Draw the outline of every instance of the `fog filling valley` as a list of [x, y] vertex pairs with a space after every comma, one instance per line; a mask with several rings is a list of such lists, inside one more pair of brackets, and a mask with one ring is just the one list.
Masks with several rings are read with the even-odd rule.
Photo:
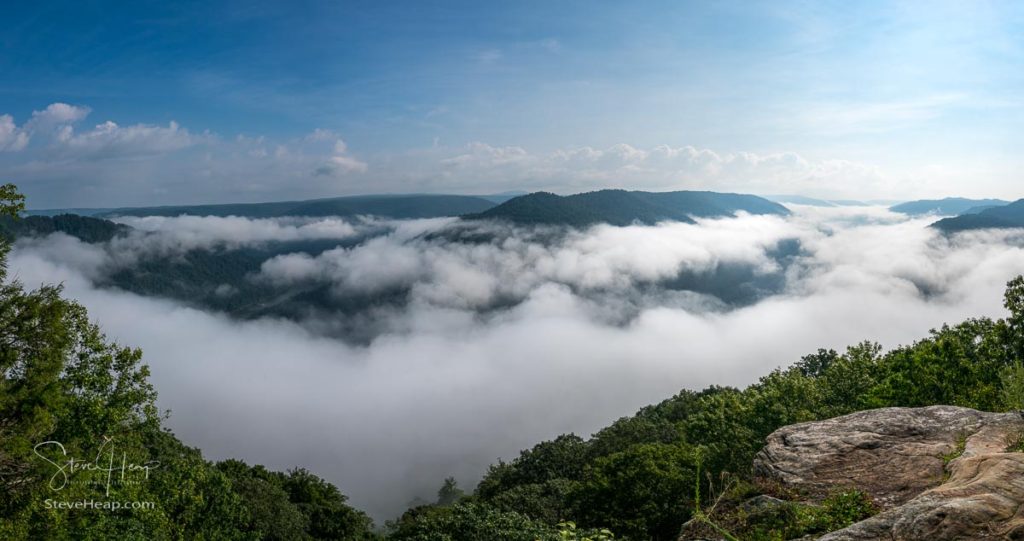
[[[569, 431], [585, 437], [618, 418], [679, 392], [713, 384], [743, 386], [820, 348], [842, 348], [868, 339], [890, 348], [924, 337], [930, 328], [976, 316], [1001, 317], [1004, 284], [1024, 269], [1024, 238], [1018, 230], [968, 232], [947, 238], [928, 226], [935, 218], [911, 218], [874, 207], [794, 207], [792, 216], [750, 216], [648, 226], [597, 226], [581, 231], [445, 219], [397, 221], [371, 219], [307, 218], [256, 219], [201, 217], [120, 219], [134, 229], [129, 235], [95, 246], [61, 234], [18, 241], [10, 258], [10, 274], [31, 288], [62, 281], [69, 297], [78, 299], [113, 340], [143, 349], [161, 407], [172, 410], [169, 427], [212, 459], [235, 457], [277, 469], [302, 466], [338, 485], [354, 504], [380, 520], [396, 516], [415, 498], [432, 500], [443, 479], [451, 474], [469, 491], [497, 458], [514, 459], [520, 450]], [[243, 319], [198, 303], [144, 296], [107, 286], [104, 277], [155, 256], [176, 258], [197, 250], [221, 252], [310, 241], [324, 245], [307, 253], [277, 249], [238, 283], [216, 284], [215, 294], [229, 297], [243, 287], [285, 292], [304, 288], [328, 299], [304, 316], [268, 314]], [[354, 295], [379, 295], [388, 300], [332, 312], [331, 305]]]

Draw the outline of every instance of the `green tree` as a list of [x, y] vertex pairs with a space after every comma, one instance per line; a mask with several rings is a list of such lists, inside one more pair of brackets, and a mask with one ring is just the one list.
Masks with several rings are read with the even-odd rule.
[[580, 481], [565, 479], [552, 479], [541, 483], [520, 484], [501, 492], [487, 503], [499, 509], [507, 511], [514, 511], [550, 525], [556, 525], [570, 517], [574, 517], [578, 514], [573, 506], [572, 496], [583, 486]]
[[688, 518], [687, 504], [695, 481], [696, 467], [694, 453], [687, 448], [677, 445], [654, 443], [634, 446], [628, 450], [597, 459], [588, 469], [582, 486], [577, 494], [581, 523], [593, 526], [605, 526], [612, 531], [629, 539], [675, 540], [681, 525]]
[[1015, 360], [1024, 360], [1024, 276], [1018, 276], [1009, 282], [1004, 296], [1004, 306], [1010, 313], [1009, 317], [1001, 323], [999, 331], [1005, 348], [1008, 361]]
[[1004, 367], [1000, 375], [1002, 389], [1001, 390], [1001, 396], [1003, 405], [1006, 410], [1011, 410], [1020, 411], [1024, 410], [1024, 363], [1018, 360]]
[[[53, 493], [46, 485], [50, 467], [34, 455], [35, 445], [50, 440], [61, 442], [67, 455], [85, 457], [104, 441], [111, 441], [127, 452], [130, 460], [145, 463], [145, 453], [139, 444], [144, 434], [160, 427], [154, 402], [156, 393], [148, 381], [148, 368], [141, 363], [141, 352], [109, 343], [81, 306], [62, 297], [60, 286], [43, 286], [34, 291], [25, 291], [18, 282], [5, 281], [0, 288], [0, 478], [6, 497], [0, 499], [0, 538], [13, 539], [35, 537], [56, 527], [72, 531], [91, 531], [106, 534], [129, 535], [134, 531], [161, 529], [168, 521], [159, 513], [130, 513], [120, 518], [77, 510], [58, 512], [43, 507], [42, 500]], [[0, 215], [15, 216], [24, 208], [23, 199], [10, 184], [0, 187]], [[96, 485], [70, 484], [62, 495], [66, 498], [101, 496]], [[0, 278], [4, 278], [9, 242], [0, 239]], [[144, 496], [144, 487], [120, 487], [123, 498]]]
[[944, 325], [941, 329], [931, 331], [931, 336], [910, 346], [897, 348], [887, 354], [881, 368], [879, 381], [872, 393], [878, 405], [906, 406], [910, 407], [937, 404], [955, 405], [988, 410], [998, 409], [1001, 405], [998, 390], [1000, 386], [999, 374], [1006, 361], [1005, 349], [997, 335], [998, 324], [987, 318], [970, 319], [954, 326]]
[[557, 530], [547, 525], [515, 512], [502, 511], [490, 506], [472, 502], [460, 502], [449, 506], [422, 506], [408, 510], [396, 522], [389, 524], [390, 530], [387, 538], [392, 541], [477, 541], [482, 540], [505, 541], [554, 541], [558, 534]]
[[819, 378], [820, 399], [824, 407], [823, 411], [824, 417], [833, 417], [876, 406], [872, 402], [870, 392], [877, 383], [880, 371], [878, 367], [881, 360], [881, 345], [870, 342], [862, 342], [847, 349], [846, 353], [829, 365]]
[[454, 477], [447, 477], [438, 491], [437, 496], [436, 504], [440, 506], [450, 505], [462, 499], [466, 495], [458, 486]]
[[347, 498], [336, 486], [300, 467], [288, 471], [286, 476], [277, 473], [290, 502], [307, 517], [308, 524], [307, 533], [315, 539], [336, 539], [355, 540], [372, 538], [372, 522], [367, 515], [354, 509], [346, 504]]

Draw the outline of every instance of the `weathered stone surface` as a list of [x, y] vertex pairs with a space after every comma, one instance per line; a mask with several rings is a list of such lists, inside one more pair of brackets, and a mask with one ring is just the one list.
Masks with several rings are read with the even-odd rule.
[[1024, 539], [1024, 453], [1004, 452], [1010, 439], [1024, 430], [1024, 421], [1019, 414], [998, 414], [947, 406], [921, 408], [889, 408], [867, 411], [825, 421], [788, 426], [772, 434], [754, 464], [758, 475], [805, 494], [810, 500], [820, 499], [836, 488], [852, 487], [870, 494], [884, 510], [881, 514], [820, 538], [824, 541], [884, 540], [921, 540]]
[[745, 501], [739, 505], [739, 508], [747, 514], [752, 514], [765, 511], [769, 511], [776, 508], [787, 504], [789, 502], [767, 495], [759, 495]]

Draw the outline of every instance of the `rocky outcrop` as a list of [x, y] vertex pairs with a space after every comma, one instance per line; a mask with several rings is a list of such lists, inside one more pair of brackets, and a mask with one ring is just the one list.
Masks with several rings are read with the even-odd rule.
[[1024, 539], [1024, 453], [1007, 452], [1008, 445], [1024, 432], [1024, 419], [1016, 413], [998, 414], [948, 406], [920, 408], [886, 408], [861, 412], [820, 422], [803, 423], [782, 428], [769, 436], [766, 446], [754, 461], [755, 474], [764, 482], [775, 483], [811, 501], [818, 501], [836, 489], [853, 488], [868, 493], [883, 510], [878, 515], [822, 537], [822, 541], [841, 541], [877, 539], [898, 540]]

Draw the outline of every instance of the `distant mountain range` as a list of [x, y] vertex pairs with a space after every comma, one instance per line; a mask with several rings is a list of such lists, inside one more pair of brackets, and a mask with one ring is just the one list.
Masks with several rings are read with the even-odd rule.
[[799, 195], [792, 194], [788, 195], [765, 195], [761, 197], [779, 203], [823, 207], [847, 207], [852, 206], [856, 207], [873, 206], [889, 206], [903, 202], [902, 200], [880, 199], [859, 200], [845, 199], [825, 199], [815, 198]]
[[961, 231], [992, 228], [1024, 228], [1024, 199], [1012, 203], [1000, 206], [994, 206], [978, 209], [973, 207], [971, 212], [962, 214], [958, 216], [939, 220], [931, 226], [948, 233]]
[[822, 207], [832, 207], [839, 206], [839, 204], [832, 201], [814, 198], [798, 195], [765, 195], [764, 198], [777, 203], [786, 204], [791, 204], [811, 206]]
[[95, 216], [108, 213], [116, 209], [113, 208], [56, 208], [54, 209], [31, 209], [24, 211], [23, 215], [28, 216], [38, 216], [51, 217], [68, 214], [82, 216]]
[[286, 216], [320, 217], [325, 216], [350, 217], [368, 215], [398, 219], [462, 216], [468, 219], [499, 219], [519, 223], [552, 224], [574, 226], [585, 226], [601, 223], [614, 225], [649, 224], [667, 220], [692, 222], [692, 218], [704, 218], [729, 216], [741, 211], [753, 214], [789, 215], [789, 210], [782, 205], [754, 195], [719, 193], [702, 191], [652, 192], [617, 190], [602, 190], [566, 196], [543, 192], [521, 195], [511, 193], [482, 196], [413, 194], [352, 196], [312, 200], [279, 202], [91, 209], [86, 208], [33, 210], [26, 213], [38, 217], [52, 217], [68, 214], [106, 218], [125, 216], [235, 216], [253, 218], [268, 218]]
[[1024, 199], [1012, 203], [1002, 200], [994, 199], [946, 198], [939, 200], [921, 200], [904, 203], [890, 207], [891, 211], [913, 216], [940, 215], [952, 216], [937, 221], [930, 226], [947, 233], [988, 228], [1013, 228], [1024, 227]]
[[[495, 219], [521, 224], [539, 224], [584, 227], [600, 223], [621, 226], [637, 223], [651, 224], [663, 221], [693, 222], [694, 218], [711, 218], [729, 216], [742, 212], [758, 215], [787, 215], [791, 212], [780, 203], [826, 207], [878, 204], [876, 201], [826, 200], [794, 195], [761, 196], [703, 191], [650, 192], [609, 189], [564, 196], [542, 191], [518, 196], [516, 192], [481, 196], [419, 194], [351, 196], [311, 200], [257, 203], [116, 208], [89, 208], [33, 210], [22, 220], [0, 219], [0, 233], [8, 238], [62, 232], [89, 242], [102, 242], [131, 229], [104, 219], [120, 216], [176, 216], [184, 214], [202, 216], [237, 216], [255, 218], [290, 216], [373, 216], [402, 219], [459, 216], [468, 220]], [[974, 229], [1024, 227], [1024, 199], [1013, 204], [997, 199], [946, 198], [912, 201], [891, 206], [892, 211], [914, 216], [934, 214], [956, 216], [937, 221], [933, 226], [948, 233]]]
[[567, 196], [561, 196], [546, 192], [538, 192], [514, 198], [483, 212], [466, 215], [465, 219], [497, 219], [523, 224], [563, 225], [581, 227], [601, 223], [622, 226], [636, 223], [651, 224], [662, 221], [676, 221], [693, 223], [693, 218], [708, 218], [730, 216], [741, 211], [753, 214], [789, 215], [790, 211], [786, 207], [758, 196], [698, 191], [652, 192], [617, 190], [601, 190]]
[[933, 214], [938, 215], [955, 216], [967, 213], [975, 213], [992, 207], [1008, 205], [1008, 201], [993, 199], [946, 198], [939, 200], [921, 200], [907, 202], [890, 207], [891, 211], [914, 216]]
[[654, 192], [615, 190], [601, 190], [567, 196], [543, 192], [517, 196], [510, 194], [486, 196], [502, 202], [498, 204], [483, 197], [450, 195], [388, 195], [344, 197], [306, 201], [103, 209], [73, 209], [93, 215], [58, 214], [58, 210], [33, 211], [21, 220], [0, 220], [0, 231], [9, 237], [63, 232], [89, 242], [104, 241], [131, 229], [104, 219], [122, 216], [237, 216], [253, 218], [265, 218], [285, 216], [351, 216], [371, 215], [401, 219], [458, 216], [471, 220], [495, 219], [524, 224], [540, 224], [582, 226], [604, 223], [612, 225], [651, 224], [662, 221], [679, 221], [693, 223], [693, 219], [731, 216], [740, 211], [755, 214], [789, 215], [789, 209], [758, 196], [700, 191]]
[[402, 195], [378, 195], [352, 196], [311, 200], [255, 203], [115, 208], [109, 209], [65, 209], [33, 210], [26, 213], [31, 215], [50, 216], [69, 213], [102, 217], [131, 216], [176, 216], [185, 214], [200, 216], [236, 216], [252, 218], [265, 218], [285, 216], [304, 216], [308, 217], [373, 215], [388, 218], [405, 219], [453, 216], [484, 211], [513, 196], [509, 195], [480, 196], [415, 194]]

